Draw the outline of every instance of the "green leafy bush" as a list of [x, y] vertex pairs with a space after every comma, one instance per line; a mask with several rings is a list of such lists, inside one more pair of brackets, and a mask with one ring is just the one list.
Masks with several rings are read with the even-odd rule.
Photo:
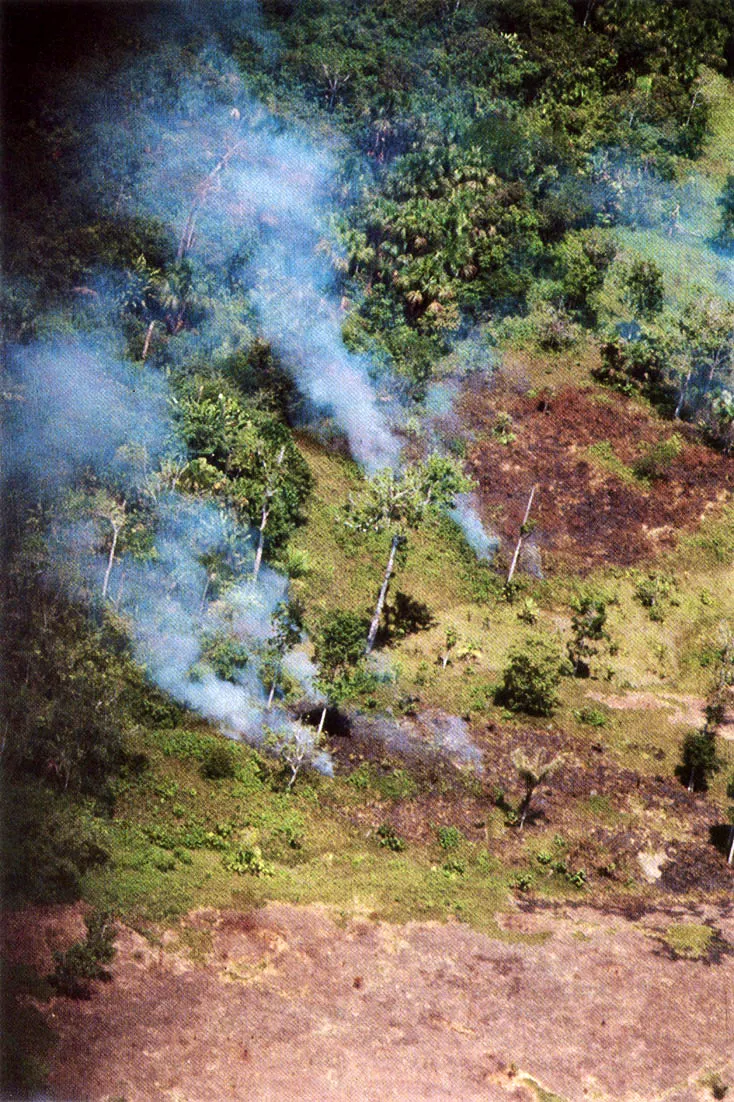
[[103, 966], [111, 962], [115, 954], [114, 942], [116, 937], [116, 932], [109, 913], [100, 911], [95, 911], [85, 918], [87, 933], [83, 941], [77, 942], [64, 952], [58, 950], [53, 953], [55, 968], [49, 980], [59, 993], [75, 999], [89, 995], [89, 980], [108, 978], [108, 974]]
[[447, 850], [451, 850], [457, 848], [463, 840], [463, 834], [456, 826], [440, 826], [437, 831], [438, 842], [442, 849]]
[[204, 753], [201, 764], [201, 774], [208, 779], [224, 779], [234, 777], [235, 773], [235, 760], [231, 747], [224, 741], [218, 741], [207, 747]]
[[550, 715], [558, 702], [557, 689], [561, 679], [563, 667], [563, 659], [558, 645], [553, 641], [534, 634], [510, 651], [508, 663], [503, 672], [502, 682], [496, 694], [496, 701], [513, 711], [522, 711], [532, 715]]
[[377, 834], [379, 845], [394, 852], [401, 852], [405, 847], [405, 842], [396, 832], [392, 825], [388, 823], [382, 823], [377, 830]]

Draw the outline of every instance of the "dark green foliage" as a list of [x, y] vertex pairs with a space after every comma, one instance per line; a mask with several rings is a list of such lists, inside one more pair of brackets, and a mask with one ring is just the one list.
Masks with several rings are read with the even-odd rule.
[[401, 852], [405, 847], [405, 842], [396, 832], [393, 826], [388, 823], [382, 823], [377, 830], [377, 834], [379, 845], [394, 852]]
[[665, 374], [669, 359], [669, 349], [657, 338], [643, 334], [638, 340], [630, 341], [618, 337], [603, 344], [601, 348], [601, 365], [592, 372], [598, 380], [626, 394], [641, 393], [665, 408], [672, 410], [674, 399], [674, 387]]
[[709, 779], [722, 769], [723, 762], [717, 751], [715, 734], [706, 732], [691, 731], [684, 738], [682, 749], [682, 762], [678, 769], [678, 773], [682, 781], [692, 791], [705, 791], [708, 787]]
[[677, 433], [665, 440], [659, 440], [648, 448], [634, 463], [633, 470], [636, 476], [641, 479], [656, 480], [664, 479], [669, 473], [674, 460], [680, 455], [683, 447], [683, 441]]
[[626, 294], [636, 314], [642, 317], [650, 317], [660, 312], [663, 305], [664, 294], [663, 273], [654, 261], [648, 261], [638, 258], [632, 264], [626, 275], [625, 284]]
[[245, 646], [235, 637], [222, 635], [218, 635], [207, 640], [202, 650], [201, 660], [211, 666], [217, 677], [229, 681], [235, 681], [237, 672], [247, 664], [249, 658], [249, 654]]
[[293, 529], [303, 518], [303, 509], [312, 485], [312, 476], [288, 428], [276, 414], [252, 401], [245, 401], [222, 377], [198, 380], [187, 386], [175, 409], [182, 434], [190, 451], [200, 465], [193, 465], [184, 483], [186, 488], [205, 490], [226, 498], [253, 526], [262, 527], [268, 547], [278, 547], [284, 543]]
[[438, 828], [437, 833], [438, 842], [442, 849], [447, 850], [451, 850], [457, 848], [463, 839], [463, 835], [459, 829], [453, 826], [443, 826]]
[[24, 899], [40, 903], [71, 902], [80, 897], [83, 874], [90, 869], [103, 864], [109, 859], [103, 823], [91, 815], [88, 808], [37, 781], [20, 782], [16, 777], [11, 784], [6, 774], [3, 778], [2, 828], [0, 832], [3, 896], [7, 899]]
[[593, 645], [608, 638], [605, 628], [607, 614], [605, 600], [598, 595], [586, 594], [574, 599], [571, 604], [573, 614], [571, 620], [572, 638], [567, 645], [568, 655], [573, 667], [574, 675], [578, 677], [588, 677], [590, 673], [590, 659], [598, 653], [598, 647]]
[[497, 702], [514, 711], [521, 711], [533, 715], [550, 715], [558, 702], [557, 689], [561, 681], [563, 661], [560, 649], [556, 642], [534, 634], [510, 650], [508, 663], [503, 672], [502, 682], [496, 694]]
[[89, 981], [96, 979], [108, 979], [109, 975], [104, 967], [113, 960], [115, 953], [114, 942], [116, 938], [116, 932], [110, 915], [106, 912], [94, 911], [84, 919], [87, 931], [84, 941], [77, 942], [64, 952], [56, 950], [53, 955], [55, 968], [49, 979], [59, 994], [74, 998], [87, 997], [89, 993]]
[[230, 778], [235, 775], [235, 759], [231, 748], [225, 740], [219, 740], [212, 743], [205, 749], [201, 763], [201, 774], [208, 779], [221, 779]]
[[726, 248], [734, 247], [734, 175], [730, 174], [727, 179], [721, 194], [717, 199], [717, 205], [721, 208], [720, 225], [717, 236], [718, 243]]
[[616, 253], [616, 247], [611, 237], [596, 229], [569, 232], [557, 250], [557, 255], [565, 304], [573, 309], [593, 314], [596, 303], [596, 297], [603, 284], [606, 272]]

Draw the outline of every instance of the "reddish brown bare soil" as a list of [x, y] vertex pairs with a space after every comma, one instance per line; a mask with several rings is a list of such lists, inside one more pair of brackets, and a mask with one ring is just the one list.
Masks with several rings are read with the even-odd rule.
[[[500, 533], [507, 547], [514, 545], [532, 485], [538, 484], [532, 515], [537, 524], [533, 538], [542, 551], [544, 563], [563, 562], [578, 570], [611, 561], [627, 566], [675, 544], [678, 532], [696, 527], [707, 510], [724, 502], [734, 489], [734, 462], [697, 442], [691, 432], [661, 421], [639, 404], [619, 394], [590, 387], [565, 387], [556, 394], [521, 391], [499, 378], [491, 387], [480, 381], [466, 388], [460, 408], [460, 419], [475, 441], [469, 451], [469, 463], [478, 481], [483, 516]], [[653, 481], [648, 487], [623, 479], [594, 462], [587, 452], [589, 446], [606, 440], [617, 458], [628, 467], [655, 441], [669, 438], [674, 430], [688, 437], [682, 452], [673, 461], [665, 477]], [[516, 440], [506, 446], [491, 434], [499, 409], [511, 414]]]
[[[538, 1095], [522, 1080], [526, 1074], [570, 1102], [586, 1100], [694, 1102], [712, 1097], [701, 1076], [716, 1069], [729, 1084], [734, 1077], [734, 955], [719, 952], [709, 962], [672, 959], [659, 938], [671, 922], [712, 920], [724, 939], [734, 939], [734, 919], [727, 913], [658, 912], [635, 922], [582, 908], [513, 913], [506, 917], [504, 938], [492, 938], [458, 924], [413, 923], [395, 927], [361, 918], [337, 921], [323, 908], [272, 905], [247, 913], [205, 911], [190, 915], [178, 932], [164, 933], [158, 948], [130, 929], [121, 928], [112, 981], [97, 986], [88, 1002], [57, 998], [42, 1007], [59, 1038], [49, 1078], [52, 1097], [64, 1099], [212, 1102], [278, 1102], [463, 1100], [532, 1102]], [[8, 922], [8, 951], [47, 970], [52, 946], [67, 943], [81, 923], [78, 911], [29, 910]], [[178, 939], [181, 931], [200, 950], [195, 961]]]

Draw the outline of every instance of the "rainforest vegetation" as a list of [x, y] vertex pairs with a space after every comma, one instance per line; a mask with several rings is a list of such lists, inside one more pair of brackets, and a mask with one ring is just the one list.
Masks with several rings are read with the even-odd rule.
[[[730, 893], [734, 799], [734, 160], [734, 9], [722, 0], [334, 0], [186, 3], [10, 3], [5, 6], [3, 217], [3, 714], [1, 724], [3, 899], [8, 908], [84, 901], [88, 937], [58, 956], [49, 980], [10, 967], [3, 996], [87, 992], [112, 959], [115, 920], [145, 933], [200, 906], [249, 908], [268, 898], [349, 906], [362, 897], [380, 918], [456, 918], [487, 930], [508, 897], [605, 901]], [[2, 1079], [11, 1095], [44, 1087], [44, 1035], [23, 1020], [6, 1045]], [[637, 857], [663, 851], [663, 876], [651, 884]]]

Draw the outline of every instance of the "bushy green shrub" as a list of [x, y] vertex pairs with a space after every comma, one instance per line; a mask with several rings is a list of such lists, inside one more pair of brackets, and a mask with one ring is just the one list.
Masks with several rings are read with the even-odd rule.
[[201, 764], [201, 774], [208, 779], [222, 779], [234, 777], [235, 773], [235, 764], [234, 755], [230, 746], [225, 741], [218, 741], [207, 747], [204, 753]]
[[437, 831], [438, 842], [442, 849], [447, 850], [451, 850], [457, 848], [460, 844], [463, 838], [462, 832], [456, 826], [440, 826]]
[[87, 930], [85, 940], [74, 943], [66, 952], [56, 950], [53, 955], [55, 968], [49, 980], [59, 993], [74, 998], [84, 997], [89, 994], [89, 980], [107, 978], [108, 974], [103, 966], [111, 962], [115, 954], [114, 942], [116, 937], [116, 932], [109, 913], [101, 911], [95, 911], [84, 919]]
[[550, 715], [558, 702], [557, 688], [560, 682], [564, 663], [559, 647], [555, 642], [538, 635], [531, 635], [510, 651], [508, 663], [503, 672], [502, 682], [496, 694], [496, 701], [513, 711], [522, 711], [532, 715]]

